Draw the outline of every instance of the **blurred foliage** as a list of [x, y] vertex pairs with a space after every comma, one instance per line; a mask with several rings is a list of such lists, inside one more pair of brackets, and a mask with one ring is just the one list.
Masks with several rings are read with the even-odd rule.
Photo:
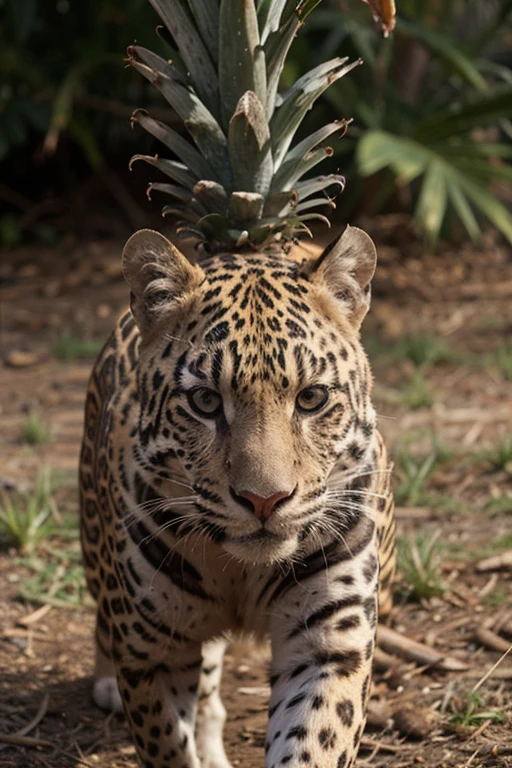
[[354, 205], [363, 201], [368, 212], [399, 208], [412, 211], [431, 245], [441, 236], [453, 233], [453, 220], [458, 219], [472, 240], [478, 240], [480, 233], [479, 217], [484, 216], [512, 242], [512, 217], [501, 197], [512, 199], [512, 169], [508, 161], [512, 158], [511, 129], [512, 107], [511, 0], [399, 0], [396, 31], [389, 40], [382, 39], [376, 30], [352, 15], [352, 3], [338, 0], [338, 10], [319, 8], [310, 18], [309, 23], [323, 41], [321, 57], [342, 53], [361, 57], [365, 63], [350, 77], [329, 89], [325, 96], [342, 116], [355, 118], [349, 137], [337, 149], [339, 153], [350, 153], [357, 180], [352, 189], [346, 187]]
[[[413, 212], [431, 245], [441, 236], [457, 235], [461, 223], [471, 238], [477, 241], [483, 216], [512, 240], [512, 218], [504, 200], [512, 198], [511, 142], [512, 90], [510, 19], [512, 0], [399, 0], [396, 32], [386, 40], [371, 22], [368, 8], [351, 0], [328, 0], [312, 14], [294, 45], [284, 73], [285, 87], [310, 67], [338, 54], [363, 59], [365, 64], [332, 87], [306, 122], [305, 132], [337, 117], [355, 118], [346, 137], [335, 143], [334, 165], [346, 173], [349, 183], [340, 204], [344, 218], [356, 213], [407, 210]], [[20, 194], [35, 202], [41, 194], [51, 161], [66, 143], [75, 154], [60, 163], [57, 186], [65, 195], [88, 173], [111, 167], [113, 155], [128, 158], [132, 152], [156, 151], [142, 131], [130, 131], [129, 115], [136, 106], [150, 108], [153, 116], [172, 122], [172, 113], [164, 107], [158, 93], [122, 62], [127, 46], [135, 41], [169, 57], [169, 47], [154, 36], [158, 20], [147, 0], [91, 0], [87, 3], [64, 0], [0, 0], [0, 161], [3, 165], [0, 203], [8, 202], [8, 210], [0, 219], [0, 240], [11, 246], [24, 236], [19, 224]]]
[[40, 143], [37, 149], [45, 155], [55, 151], [60, 133], [67, 131], [85, 154], [91, 166], [96, 167], [102, 162], [102, 148], [107, 148], [128, 135], [130, 108], [158, 101], [157, 96], [134, 73], [123, 66], [123, 58], [127, 45], [136, 39], [154, 44], [154, 34], [157, 18], [146, 0], [91, 0], [87, 3], [73, 3], [69, 0], [0, 0], [4, 12], [0, 18], [0, 72], [2, 76], [0, 92], [0, 161], [16, 147], [33, 146], [34, 134]]

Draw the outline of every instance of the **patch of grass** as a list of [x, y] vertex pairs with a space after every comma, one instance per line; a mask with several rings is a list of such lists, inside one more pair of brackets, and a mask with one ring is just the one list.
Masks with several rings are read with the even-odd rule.
[[398, 569], [402, 576], [402, 590], [408, 598], [414, 600], [429, 599], [434, 596], [439, 596], [444, 592], [445, 586], [440, 575], [439, 570], [442, 548], [436, 537], [428, 537], [422, 533], [413, 538], [398, 538], [397, 547]]
[[379, 358], [395, 362], [409, 360], [418, 368], [434, 365], [441, 362], [459, 363], [460, 359], [459, 355], [447, 345], [445, 341], [435, 336], [419, 332], [412, 332], [391, 343], [384, 341], [374, 334], [364, 335], [364, 345], [369, 357], [374, 359]]
[[484, 452], [483, 456], [490, 464], [494, 471], [505, 471], [510, 474], [512, 474], [512, 437], [508, 436], [491, 448]]
[[483, 597], [480, 602], [484, 605], [494, 608], [497, 608], [505, 604], [508, 600], [510, 596], [509, 592], [504, 589], [498, 589]]
[[494, 723], [501, 723], [506, 722], [507, 716], [505, 712], [498, 710], [488, 710], [485, 703], [481, 697], [477, 692], [472, 692], [467, 696], [467, 700], [463, 704], [463, 708], [454, 713], [450, 719], [450, 724], [470, 728], [478, 727], [484, 721], [488, 720]]
[[18, 493], [8, 494], [4, 492], [0, 497], [0, 540], [4, 539], [4, 543], [15, 548], [21, 553], [29, 554], [34, 551], [39, 541], [50, 534], [54, 524], [52, 509], [52, 498], [50, 490], [50, 477], [48, 472], [40, 472], [34, 490], [29, 493]]
[[47, 425], [34, 410], [28, 416], [21, 426], [20, 431], [20, 435], [22, 440], [30, 445], [34, 446], [46, 444], [51, 441], [51, 433]]
[[512, 344], [508, 343], [504, 343], [495, 350], [494, 354], [496, 362], [500, 370], [502, 377], [506, 380], [512, 380]]
[[[401, 439], [399, 448], [395, 460], [396, 475], [400, 481], [394, 491], [396, 506], [418, 506], [442, 509], [452, 513], [466, 511], [467, 505], [461, 500], [448, 495], [428, 490], [428, 481], [434, 471], [443, 465], [449, 463], [459, 454], [456, 449], [449, 446], [433, 431], [424, 429], [410, 431]], [[414, 453], [414, 443], [419, 441], [424, 448], [426, 447], [425, 436], [430, 436], [430, 449], [428, 453]]]
[[103, 342], [96, 339], [92, 339], [86, 340], [70, 333], [66, 333], [56, 340], [53, 346], [53, 353], [58, 360], [65, 361], [94, 358], [98, 355], [102, 347]]
[[433, 395], [426, 381], [422, 370], [417, 369], [411, 376], [405, 389], [404, 394], [404, 402], [409, 409], [416, 410], [422, 408], [431, 406], [433, 402]]
[[499, 554], [512, 548], [512, 533], [510, 534], [505, 534], [490, 540], [480, 546], [470, 550], [469, 554], [472, 560], [481, 560]]
[[409, 453], [400, 453], [397, 458], [397, 466], [401, 479], [400, 483], [394, 492], [395, 501], [398, 506], [421, 506], [426, 498], [425, 485], [428, 478], [436, 466], [437, 458], [437, 454], [433, 451], [427, 456], [415, 460]]
[[427, 334], [416, 332], [408, 334], [396, 342], [392, 353], [394, 360], [409, 360], [415, 364], [418, 368], [436, 364], [442, 362], [459, 362], [458, 355], [440, 338]]
[[20, 588], [19, 597], [26, 601], [37, 604], [46, 603], [60, 607], [73, 607], [83, 604], [88, 593], [86, 587], [80, 551], [78, 546], [67, 548], [54, 548], [50, 559], [35, 556], [22, 560], [22, 564], [30, 569], [31, 575], [23, 579]]
[[491, 499], [486, 505], [485, 510], [495, 514], [512, 513], [512, 497], [505, 495], [503, 495], [495, 499]]

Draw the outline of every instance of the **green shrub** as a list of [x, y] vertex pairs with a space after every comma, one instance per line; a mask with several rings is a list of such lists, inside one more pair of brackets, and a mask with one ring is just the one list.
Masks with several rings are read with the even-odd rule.
[[385, 41], [374, 30], [352, 19], [346, 21], [335, 11], [321, 9], [311, 16], [310, 24], [325, 33], [325, 47], [333, 54], [342, 52], [360, 56], [365, 62], [351, 78], [334, 85], [326, 95], [341, 116], [355, 118], [354, 125], [338, 151], [355, 152], [355, 171], [369, 183], [356, 185], [357, 203], [366, 195], [366, 209], [374, 213], [386, 207], [412, 210], [429, 243], [434, 244], [441, 233], [448, 234], [452, 220], [457, 218], [473, 241], [480, 237], [480, 217], [485, 217], [512, 242], [512, 215], [498, 198], [500, 186], [512, 184], [512, 169], [508, 161], [512, 156], [510, 119], [512, 115], [512, 71], [499, 62], [508, 48], [507, 25], [512, 9], [510, 0], [489, 3], [448, 0], [435, 8], [421, 0], [402, 0], [398, 4], [397, 31]]

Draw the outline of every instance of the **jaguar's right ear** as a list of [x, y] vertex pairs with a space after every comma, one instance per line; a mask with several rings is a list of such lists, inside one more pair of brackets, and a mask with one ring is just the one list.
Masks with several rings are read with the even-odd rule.
[[203, 281], [204, 273], [199, 266], [191, 264], [181, 252], [166, 238], [155, 230], [143, 229], [131, 235], [124, 248], [122, 258], [123, 273], [131, 291], [131, 310], [142, 333], [148, 333], [163, 316], [179, 306], [181, 300]]

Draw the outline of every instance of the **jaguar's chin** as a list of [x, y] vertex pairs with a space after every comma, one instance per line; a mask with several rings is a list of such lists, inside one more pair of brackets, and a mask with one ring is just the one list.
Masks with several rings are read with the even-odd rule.
[[298, 544], [298, 539], [296, 535], [290, 535], [285, 538], [269, 532], [262, 529], [251, 534], [230, 539], [224, 542], [225, 550], [242, 562], [253, 565], [270, 565], [274, 563], [289, 560], [297, 550]]

